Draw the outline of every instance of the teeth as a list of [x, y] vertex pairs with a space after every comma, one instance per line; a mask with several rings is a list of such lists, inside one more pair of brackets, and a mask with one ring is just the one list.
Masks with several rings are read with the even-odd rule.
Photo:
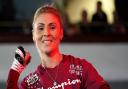
[[48, 42], [48, 40], [46, 41], [42, 41], [46, 44], [50, 44], [51, 43], [50, 39]]

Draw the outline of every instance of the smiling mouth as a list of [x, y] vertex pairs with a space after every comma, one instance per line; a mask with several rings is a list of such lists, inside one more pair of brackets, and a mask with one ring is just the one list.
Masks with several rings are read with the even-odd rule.
[[42, 42], [46, 44], [49, 44], [53, 41], [51, 40], [43, 40]]

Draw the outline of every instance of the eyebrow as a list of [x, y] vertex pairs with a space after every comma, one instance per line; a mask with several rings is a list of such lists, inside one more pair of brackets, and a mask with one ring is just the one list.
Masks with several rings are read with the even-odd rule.
[[54, 23], [50, 23], [49, 25], [56, 25], [56, 23], [52, 22]]
[[38, 25], [45, 25], [42, 23], [38, 23]]
[[[48, 24], [49, 26], [52, 25], [56, 25], [56, 23], [52, 22]], [[44, 26], [46, 24], [42, 23], [38, 23], [39, 26]]]

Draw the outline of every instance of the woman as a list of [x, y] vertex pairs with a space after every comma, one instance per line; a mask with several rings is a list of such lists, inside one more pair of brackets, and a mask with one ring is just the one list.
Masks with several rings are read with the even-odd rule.
[[[101, 76], [100, 76], [92, 65], [84, 59], [76, 58], [70, 55], [66, 55], [62, 54], [59, 50], [59, 45], [63, 37], [63, 30], [60, 16], [58, 11], [54, 8], [50, 6], [44, 6], [39, 8], [36, 12], [34, 16], [33, 25], [33, 40], [36, 46], [39, 53], [41, 59], [41, 63], [34, 72], [29, 74], [29, 75], [24, 78], [19, 87], [19, 89], [110, 89], [109, 86], [106, 81], [105, 82]], [[30, 56], [29, 52], [25, 51], [20, 45], [16, 51], [14, 61], [11, 68], [8, 76], [7, 85], [7, 89], [18, 89], [17, 81], [21, 73], [29, 62], [31, 57]], [[12, 77], [15, 76], [15, 78]]]

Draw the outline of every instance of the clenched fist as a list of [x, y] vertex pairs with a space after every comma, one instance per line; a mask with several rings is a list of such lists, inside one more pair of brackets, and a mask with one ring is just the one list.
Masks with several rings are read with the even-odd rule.
[[21, 73], [29, 62], [30, 62], [31, 58], [30, 53], [25, 50], [22, 46], [21, 46], [17, 47], [17, 48], [15, 52], [15, 55], [13, 63], [11, 67], [11, 69], [12, 69], [20, 73]]

